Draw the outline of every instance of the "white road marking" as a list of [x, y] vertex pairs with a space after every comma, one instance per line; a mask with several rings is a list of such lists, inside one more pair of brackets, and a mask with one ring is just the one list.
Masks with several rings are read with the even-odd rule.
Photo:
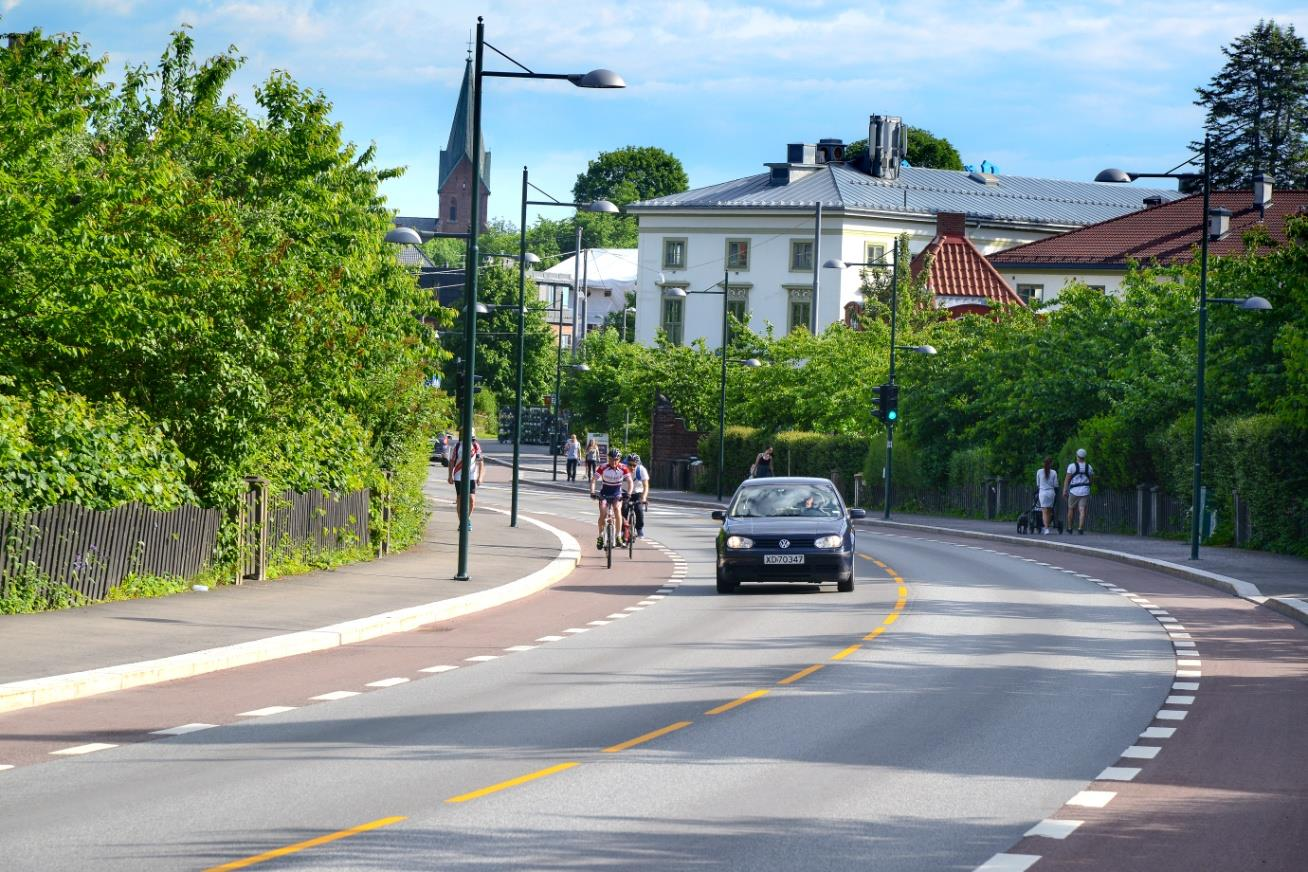
[[1084, 821], [1077, 820], [1045, 819], [1026, 832], [1024, 836], [1038, 836], [1057, 839], [1064, 839], [1078, 828]]
[[11, 764], [0, 764], [0, 771], [3, 771], [11, 769], [15, 767]]
[[1156, 616], [1166, 616], [1170, 613], [1164, 609], [1158, 608], [1151, 608], [1147, 610], [1152, 614]]
[[1179, 627], [1179, 623], [1177, 619], [1173, 617], [1163, 616], [1157, 616], [1157, 620], [1161, 623], [1166, 624], [1175, 624]]
[[1189, 639], [1193, 638], [1191, 634], [1181, 631], [1174, 631], [1169, 628], [1168, 633], [1172, 639]]
[[524, 652], [526, 651], [533, 650], [539, 646], [534, 645], [515, 645], [504, 649], [504, 651], [512, 653]]
[[453, 670], [459, 668], [457, 665], [437, 665], [421, 669], [418, 671], [425, 673], [439, 673]]
[[1128, 767], [1108, 767], [1097, 776], [1096, 780], [1121, 781], [1132, 781], [1142, 770], [1138, 768]]
[[658, 594], [654, 594], [647, 597], [647, 600], [652, 601], [657, 601], [666, 597], [660, 593]]
[[1177, 677], [1188, 678], [1198, 678], [1202, 677], [1202, 670], [1177, 670], [1175, 674]]
[[642, 610], [645, 607], [641, 606], [633, 606], [629, 607], [625, 607], [624, 611], [629, 612], [633, 612]]
[[1193, 691], [1199, 689], [1199, 682], [1173, 682], [1172, 687], [1173, 690], [1186, 690]]
[[647, 599], [639, 601], [639, 604], [646, 606], [656, 604], [657, 600], [647, 598]]
[[566, 638], [566, 637], [558, 635], [546, 635], [548, 636], [541, 637], [536, 640], [538, 642], [553, 642], [560, 641]]
[[360, 692], [341, 690], [327, 693], [311, 697], [312, 700], [325, 701], [336, 701], [354, 696]]
[[411, 680], [406, 677], [394, 677], [367, 683], [365, 686], [379, 688], [383, 688], [390, 687], [409, 682]]
[[578, 634], [583, 633], [588, 631], [588, 628], [577, 628], [568, 628], [563, 631], [564, 633], [573, 634]]
[[499, 655], [479, 655], [465, 658], [465, 661], [470, 662], [485, 662], [500, 658]]
[[658, 590], [658, 594], [663, 594], [665, 595], [672, 592], [672, 588], [667, 587], [663, 587]]
[[611, 620], [596, 620], [588, 622], [588, 626], [605, 626], [612, 622]]
[[1113, 791], [1101, 791], [1087, 790], [1079, 792], [1067, 801], [1067, 805], [1083, 807], [1102, 808], [1109, 804], [1117, 794]]
[[992, 857], [976, 869], [975, 872], [1024, 872], [1041, 859], [1041, 855], [999, 853]]
[[266, 717], [294, 710], [297, 707], [291, 706], [272, 706], [240, 713], [236, 716], [240, 717]]
[[[1192, 649], [1197, 648], [1197, 644], [1194, 641], [1181, 639], [1175, 639], [1173, 642], [1174, 647], [1180, 649]], [[1187, 651], [1183, 653], [1195, 653], [1192, 651]]]
[[1166, 727], [1149, 727], [1140, 734], [1140, 738], [1147, 738], [1164, 739], [1172, 737], [1176, 733], [1176, 728]]
[[91, 743], [50, 752], [53, 755], [81, 755], [114, 748], [119, 745], [107, 743]]
[[189, 723], [183, 725], [151, 732], [152, 735], [159, 735], [176, 736], [216, 727], [218, 725], [203, 723]]
[[1155, 718], [1161, 720], [1184, 720], [1189, 712], [1182, 710], [1172, 710], [1162, 709], [1157, 712]]
[[629, 617], [630, 615], [626, 613], [614, 613], [606, 616], [606, 617], [612, 619], [619, 619]]
[[1178, 659], [1176, 663], [1180, 666], [1193, 667], [1199, 667], [1202, 665], [1202, 661], [1198, 659]]
[[1193, 704], [1195, 700], [1195, 696], [1191, 695], [1169, 695], [1165, 701], [1164, 705], [1189, 705]]
[[1154, 759], [1162, 749], [1157, 746], [1143, 746], [1133, 745], [1124, 750], [1120, 756], [1124, 758], [1139, 759]]

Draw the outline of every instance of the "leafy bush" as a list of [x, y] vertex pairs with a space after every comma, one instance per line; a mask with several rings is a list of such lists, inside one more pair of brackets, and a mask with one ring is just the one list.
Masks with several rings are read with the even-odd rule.
[[1205, 450], [1205, 484], [1209, 485], [1209, 502], [1217, 508], [1219, 523], [1228, 528], [1233, 512], [1232, 492], [1249, 504], [1252, 532], [1251, 546], [1268, 550], [1308, 555], [1308, 432], [1273, 415], [1266, 414], [1220, 420], [1209, 432]]
[[[729, 494], [748, 476], [750, 468], [758, 454], [770, 444], [773, 448], [773, 475], [811, 476], [834, 479], [847, 500], [852, 499], [854, 474], [862, 471], [865, 453], [865, 441], [862, 437], [822, 434], [798, 431], [786, 431], [770, 436], [756, 428], [734, 426], [726, 428], [724, 443], [725, 466], [724, 489]], [[705, 487], [716, 487], [718, 447], [717, 432], [713, 431], [699, 441], [700, 458], [705, 464]]]
[[959, 450], [950, 454], [947, 479], [949, 487], [957, 489], [972, 488], [980, 488], [992, 473], [993, 460], [989, 448], [985, 446], [976, 446]]

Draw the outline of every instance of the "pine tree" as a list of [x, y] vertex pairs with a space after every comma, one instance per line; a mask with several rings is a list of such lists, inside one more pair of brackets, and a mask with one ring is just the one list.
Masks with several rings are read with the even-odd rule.
[[[1282, 28], [1273, 21], [1260, 21], [1255, 28], [1222, 50], [1228, 61], [1207, 87], [1196, 88], [1199, 98], [1194, 103], [1207, 109], [1206, 129], [1211, 133], [1214, 187], [1247, 188], [1256, 172], [1268, 173], [1280, 188], [1308, 188], [1308, 46], [1291, 25]], [[1203, 146], [1200, 142], [1191, 144], [1198, 150]]]

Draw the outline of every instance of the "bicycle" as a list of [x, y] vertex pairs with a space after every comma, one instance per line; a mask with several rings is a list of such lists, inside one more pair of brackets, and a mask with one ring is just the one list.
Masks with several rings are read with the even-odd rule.
[[[617, 532], [615, 528], [613, 507], [611, 503], [605, 507], [605, 526], [603, 536], [603, 541], [606, 560], [606, 568], [612, 568], [612, 553], [614, 544], [617, 540]], [[592, 493], [591, 498], [597, 500], [601, 499], [599, 494]]]
[[636, 538], [635, 511], [635, 494], [630, 494], [624, 495], [622, 512], [624, 528], [628, 532], [626, 541], [629, 559], [634, 559], [634, 543]]

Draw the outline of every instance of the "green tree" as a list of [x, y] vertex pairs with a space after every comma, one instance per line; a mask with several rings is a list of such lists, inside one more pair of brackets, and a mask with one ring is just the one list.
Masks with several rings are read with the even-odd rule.
[[[605, 198], [622, 208], [632, 202], [686, 191], [689, 185], [689, 179], [679, 159], [661, 148], [650, 146], [628, 146], [607, 152], [601, 152], [578, 177], [573, 189], [574, 200], [582, 204]], [[587, 248], [636, 248], [637, 222], [633, 216], [595, 213], [582, 213], [577, 216], [584, 228], [583, 246]]]
[[[937, 137], [924, 129], [908, 127], [906, 136], [907, 140], [907, 151], [906, 158], [911, 166], [962, 171], [964, 167], [961, 157], [955, 147], [945, 137]], [[850, 143], [846, 148], [846, 161], [851, 162], [859, 160], [867, 154], [868, 142], [865, 138]]]
[[[1206, 127], [1212, 134], [1212, 174], [1215, 185], [1229, 188], [1248, 187], [1255, 172], [1269, 173], [1278, 185], [1289, 188], [1308, 187], [1308, 46], [1291, 24], [1283, 28], [1274, 21], [1260, 21], [1252, 30], [1221, 49], [1227, 61], [1206, 87], [1195, 88], [1199, 98], [1194, 102], [1207, 110]], [[1191, 146], [1197, 150], [1203, 146], [1198, 141]]]

